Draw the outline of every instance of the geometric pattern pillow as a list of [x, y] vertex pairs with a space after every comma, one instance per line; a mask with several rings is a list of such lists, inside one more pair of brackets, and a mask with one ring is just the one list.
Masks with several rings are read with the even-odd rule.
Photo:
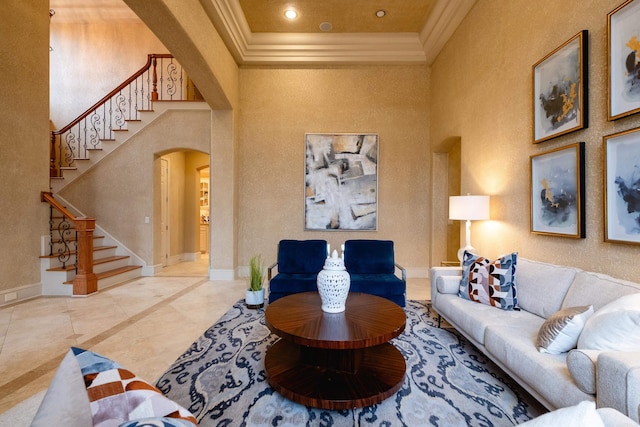
[[79, 365], [85, 384], [93, 419], [94, 426], [117, 426], [124, 422], [143, 418], [162, 417], [173, 418], [187, 421], [193, 426], [197, 426], [197, 421], [189, 411], [164, 396], [161, 391], [110, 359], [90, 351], [72, 347], [71, 349]]
[[493, 261], [475, 254], [465, 251], [463, 256], [462, 267], [462, 276], [459, 289], [459, 296], [468, 300], [500, 308], [506, 310], [519, 310], [517, 302], [516, 275], [517, 253], [515, 252], [501, 257]]

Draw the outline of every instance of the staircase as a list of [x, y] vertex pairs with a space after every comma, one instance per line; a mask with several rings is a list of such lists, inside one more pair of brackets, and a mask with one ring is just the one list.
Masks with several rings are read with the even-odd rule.
[[[41, 273], [42, 295], [63, 295], [74, 296], [87, 295], [101, 289], [141, 276], [142, 266], [133, 263], [133, 257], [124, 250], [109, 236], [99, 233], [94, 235], [91, 230], [88, 237], [86, 232], [77, 230], [73, 220], [81, 221], [87, 218], [72, 215], [69, 209], [60, 205], [50, 193], [43, 193], [43, 201], [50, 202], [50, 235], [42, 237]], [[83, 246], [79, 240], [83, 236], [90, 238], [89, 250], [92, 254], [88, 257], [90, 265], [88, 268], [83, 266], [79, 256], [79, 251]], [[83, 271], [84, 276], [89, 275], [95, 283], [88, 292], [84, 292], [82, 285], [78, 286], [76, 282], [78, 271]]]
[[62, 295], [85, 296], [109, 286], [141, 276], [143, 260], [125, 248], [106, 232], [97, 227], [95, 219], [85, 217], [76, 209], [63, 206], [59, 196], [53, 196], [93, 167], [115, 149], [178, 103], [180, 109], [209, 109], [184, 71], [170, 54], [150, 54], [145, 65], [133, 75], [68, 125], [51, 133], [50, 193], [42, 193], [42, 200], [51, 206], [49, 222], [50, 233], [41, 240], [41, 278], [43, 295]]
[[[104, 244], [105, 236], [94, 236], [93, 259], [93, 270], [97, 277], [98, 290], [141, 276], [142, 265], [129, 265], [131, 257], [127, 255], [118, 255], [118, 246]], [[57, 251], [52, 255], [41, 255], [41, 267], [42, 295], [73, 295], [73, 280], [76, 275], [75, 257], [78, 251], [72, 249], [70, 260], [64, 265], [58, 258]], [[56, 251], [63, 245], [59, 240], [53, 244]], [[44, 237], [43, 246], [49, 247], [48, 239]]]
[[113, 138], [100, 138], [99, 143], [95, 148], [89, 149], [87, 157], [75, 158], [71, 165], [60, 167], [60, 175], [50, 177], [50, 184], [52, 192], [56, 194], [76, 179], [88, 171], [99, 162], [120, 146], [125, 143], [140, 131], [160, 117], [166, 112], [172, 109], [189, 110], [210, 109], [206, 102], [193, 100], [195, 101], [153, 101], [149, 109], [138, 111], [139, 118], [134, 120], [126, 120], [126, 127], [113, 132]]

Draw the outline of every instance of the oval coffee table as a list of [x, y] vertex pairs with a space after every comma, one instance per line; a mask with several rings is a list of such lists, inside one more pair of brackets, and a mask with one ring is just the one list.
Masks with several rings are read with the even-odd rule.
[[367, 406], [381, 402], [398, 391], [402, 384], [406, 370], [405, 360], [400, 351], [387, 341], [403, 333], [407, 316], [402, 308], [387, 299], [364, 293], [350, 293], [346, 303], [346, 310], [341, 313], [326, 313], [321, 310], [321, 301], [318, 292], [304, 292], [283, 297], [268, 306], [265, 313], [266, 324], [270, 330], [281, 337], [266, 353], [265, 366], [268, 382], [274, 389], [287, 398], [307, 406], [335, 410]]

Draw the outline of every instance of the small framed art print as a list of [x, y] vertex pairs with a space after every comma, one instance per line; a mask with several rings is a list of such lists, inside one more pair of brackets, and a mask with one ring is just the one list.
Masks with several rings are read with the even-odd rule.
[[539, 234], [578, 238], [585, 238], [585, 209], [584, 186], [584, 143], [580, 142], [552, 150], [530, 157], [531, 177], [531, 232]]
[[588, 30], [583, 30], [564, 43], [533, 66], [533, 103], [534, 125], [534, 143], [539, 143], [564, 134], [588, 127], [587, 100], [587, 52]]
[[608, 99], [609, 103], [608, 120], [615, 120], [636, 113], [640, 111], [640, 24], [640, 0], [628, 0], [608, 14], [608, 46], [609, 59], [608, 68]]
[[605, 200], [604, 210], [605, 214], [605, 241], [632, 244], [640, 244], [640, 128], [636, 128], [603, 137], [605, 156], [604, 174]]

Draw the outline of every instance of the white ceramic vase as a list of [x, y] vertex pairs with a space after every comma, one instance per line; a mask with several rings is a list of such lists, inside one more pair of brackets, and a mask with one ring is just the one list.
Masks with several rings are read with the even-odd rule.
[[338, 252], [334, 250], [332, 256], [326, 259], [323, 270], [318, 273], [317, 280], [317, 285], [322, 303], [322, 311], [330, 313], [336, 313], [343, 312], [350, 287], [350, 276], [344, 265], [344, 260], [338, 257]]

